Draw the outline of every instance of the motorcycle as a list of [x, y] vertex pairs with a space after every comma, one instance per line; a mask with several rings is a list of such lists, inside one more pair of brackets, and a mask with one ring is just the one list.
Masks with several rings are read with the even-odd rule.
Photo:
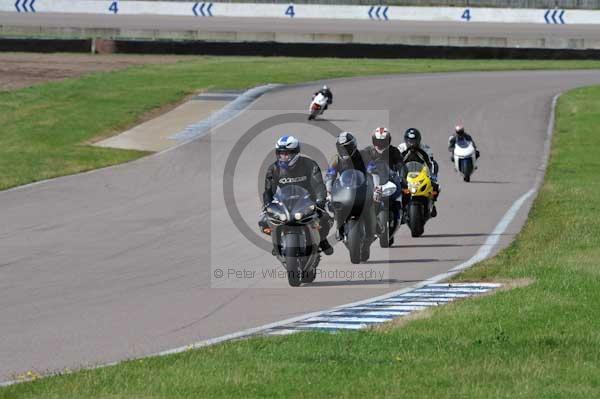
[[351, 263], [356, 264], [367, 261], [370, 256], [370, 246], [372, 242], [372, 237], [367, 237], [366, 223], [369, 221], [364, 216], [365, 212], [372, 211], [373, 203], [373, 194], [374, 190], [373, 179], [369, 177], [359, 170], [350, 169], [342, 172], [334, 182], [332, 187], [331, 198], [331, 204], [333, 208], [336, 222], [338, 226], [343, 225], [342, 234], [342, 239], [349, 252]]
[[458, 138], [454, 147], [453, 158], [455, 169], [458, 172], [462, 174], [464, 182], [469, 182], [472, 174], [476, 168], [477, 153], [471, 141], [464, 138]]
[[385, 161], [378, 161], [369, 164], [368, 169], [372, 176], [375, 188], [374, 204], [376, 209], [377, 219], [377, 234], [381, 248], [389, 248], [393, 243], [394, 239], [394, 235], [399, 225], [401, 218], [402, 207], [401, 205], [402, 197], [400, 194], [399, 186], [394, 181], [398, 182], [398, 177], [396, 172], [391, 170]]
[[412, 237], [418, 237], [423, 234], [426, 221], [431, 217], [431, 212], [434, 206], [433, 199], [436, 194], [433, 189], [429, 168], [424, 164], [412, 161], [406, 163], [405, 167], [407, 172], [406, 179], [407, 187], [404, 192], [410, 196], [408, 201], [407, 208], [408, 213], [407, 218], [408, 225], [411, 232]]
[[289, 185], [278, 188], [271, 203], [267, 207], [265, 211], [267, 217], [268, 227], [263, 228], [263, 232], [271, 235], [274, 248], [274, 254], [286, 269], [289, 286], [297, 287], [304, 283], [312, 283], [316, 277], [316, 269], [320, 261], [320, 253], [319, 249], [320, 233], [319, 215], [317, 208], [308, 191], [302, 187], [294, 185]]
[[327, 97], [322, 94], [323, 93], [318, 93], [313, 99], [309, 107], [309, 113], [308, 120], [312, 120], [323, 113], [327, 104]]

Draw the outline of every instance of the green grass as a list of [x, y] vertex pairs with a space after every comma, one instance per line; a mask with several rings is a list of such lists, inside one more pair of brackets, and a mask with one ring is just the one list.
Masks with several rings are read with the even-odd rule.
[[263, 397], [267, 396], [319, 398], [340, 397], [471, 398], [600, 398], [600, 253], [600, 180], [597, 175], [600, 165], [597, 155], [600, 150], [600, 87], [579, 89], [566, 94], [559, 100], [554, 148], [546, 180], [525, 227], [515, 242], [497, 256], [465, 272], [457, 278], [466, 281], [525, 279], [533, 281], [530, 285], [433, 309], [430, 317], [413, 320], [403, 326], [367, 331], [332, 334], [308, 333], [293, 336], [232, 342], [172, 356], [127, 362], [118, 366], [45, 379], [1, 389], [0, 398], [128, 398]]
[[83, 145], [92, 139], [116, 133], [138, 121], [147, 112], [175, 102], [196, 91], [203, 89], [242, 89], [265, 83], [294, 83], [312, 80], [362, 75], [398, 73], [525, 69], [563, 69], [600, 68], [600, 61], [521, 61], [499, 60], [482, 61], [466, 60], [453, 61], [439, 60], [397, 60], [319, 59], [238, 57], [197, 57], [174, 64], [141, 66], [110, 73], [99, 73], [58, 82], [45, 84], [19, 90], [0, 92], [0, 190], [53, 177], [75, 173], [128, 161], [143, 156], [143, 152], [106, 149]]

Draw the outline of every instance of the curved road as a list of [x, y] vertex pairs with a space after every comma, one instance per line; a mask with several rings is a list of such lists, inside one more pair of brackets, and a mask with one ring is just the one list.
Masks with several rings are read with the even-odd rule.
[[[274, 258], [243, 238], [230, 219], [223, 203], [222, 179], [226, 157], [245, 130], [265, 118], [290, 111], [304, 112], [314, 85], [281, 88], [262, 97], [240, 116], [215, 129], [211, 135], [171, 150], [124, 165], [60, 179], [0, 193], [0, 382], [29, 369], [44, 371], [102, 363], [152, 353], [399, 289], [447, 270], [471, 257], [514, 201], [532, 187], [539, 173], [552, 96], [569, 88], [600, 83], [600, 71], [521, 72], [414, 75], [332, 80], [336, 103], [325, 116], [340, 128], [355, 131], [364, 145], [369, 130], [382, 123], [390, 125], [396, 145], [404, 127], [419, 126], [440, 160], [442, 190], [438, 217], [427, 223], [425, 238], [411, 239], [405, 227], [397, 237], [397, 246], [387, 251], [374, 247], [370, 263], [351, 267], [346, 250], [336, 245], [336, 253], [321, 262], [324, 271], [372, 270], [383, 275], [383, 280], [347, 280], [332, 276], [319, 279], [312, 287], [289, 288], [285, 279], [237, 277], [214, 279], [215, 269], [281, 270]], [[328, 156], [334, 152], [334, 142], [321, 128], [324, 122], [290, 123], [268, 129], [246, 146], [234, 175], [235, 194], [225, 201], [235, 201], [243, 217], [254, 228], [259, 204], [257, 195], [260, 165], [271, 156], [274, 139], [281, 134], [298, 134], [309, 148]], [[446, 153], [448, 131], [460, 119], [475, 135], [483, 155], [472, 184], [464, 184], [453, 171]], [[526, 220], [525, 206], [500, 240], [502, 246], [508, 244]]]
[[335, 20], [269, 18], [242, 18], [222, 17], [204, 18], [177, 16], [139, 15], [106, 15], [88, 14], [28, 13], [0, 12], [0, 25], [15, 26], [30, 26], [84, 28], [106, 28], [132, 30], [146, 29], [172, 31], [197, 30], [201, 32], [263, 32], [321, 34], [342, 34], [373, 33], [403, 35], [491, 37], [508, 37], [516, 39], [561, 38], [584, 39], [600, 39], [600, 30], [597, 25], [559, 25], [504, 23], [424, 22], [401, 21]]

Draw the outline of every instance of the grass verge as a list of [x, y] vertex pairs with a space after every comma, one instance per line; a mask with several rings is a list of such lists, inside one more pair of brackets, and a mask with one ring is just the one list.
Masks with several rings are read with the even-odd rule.
[[514, 289], [430, 310], [430, 317], [416, 318], [400, 328], [392, 326], [375, 330], [334, 334], [308, 333], [285, 337], [261, 338], [223, 344], [167, 357], [126, 362], [118, 366], [45, 379], [0, 389], [0, 398], [120, 398], [273, 397], [319, 397], [520, 398], [598, 398], [600, 391], [600, 324], [599, 314], [600, 292], [600, 248], [600, 182], [597, 177], [600, 163], [596, 155], [600, 149], [600, 87], [574, 90], [559, 99], [553, 151], [546, 180], [534, 205], [528, 222], [516, 241], [506, 250], [459, 276], [458, 280], [517, 280]]
[[124, 162], [143, 156], [143, 152], [100, 148], [84, 145], [95, 138], [108, 136], [134, 124], [150, 111], [175, 103], [190, 94], [202, 89], [242, 89], [265, 83], [295, 83], [304, 81], [362, 75], [427, 72], [519, 70], [528, 69], [571, 69], [600, 68], [600, 61], [434, 60], [387, 60], [272, 58], [246, 57], [199, 57], [169, 65], [148, 65], [115, 72], [101, 73], [0, 93], [0, 190], [53, 177], [80, 172]]

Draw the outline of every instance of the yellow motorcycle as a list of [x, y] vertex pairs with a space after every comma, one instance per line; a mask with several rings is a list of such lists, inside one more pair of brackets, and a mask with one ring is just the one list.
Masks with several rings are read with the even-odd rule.
[[423, 235], [425, 222], [430, 218], [434, 203], [433, 199], [438, 194], [434, 191], [428, 167], [424, 164], [417, 162], [407, 162], [405, 166], [407, 172], [406, 176], [407, 188], [403, 190], [409, 197], [407, 208], [407, 223], [414, 238]]

